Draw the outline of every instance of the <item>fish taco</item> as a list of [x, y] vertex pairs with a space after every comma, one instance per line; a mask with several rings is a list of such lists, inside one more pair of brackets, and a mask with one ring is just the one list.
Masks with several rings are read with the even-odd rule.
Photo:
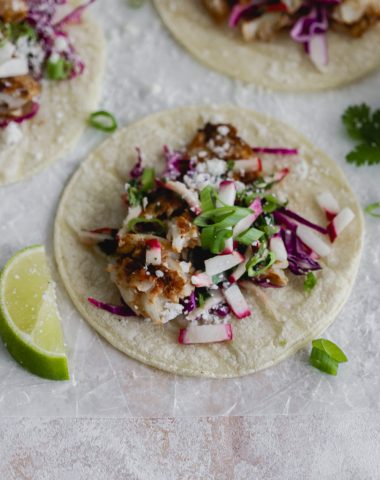
[[379, 47], [380, 43], [380, 3], [376, 0], [155, 0], [155, 4], [165, 24], [177, 40], [181, 43], [198, 59], [210, 67], [225, 74], [256, 85], [278, 90], [297, 91], [308, 91], [334, 88], [354, 81], [374, 70], [380, 65]]
[[11, 0], [0, 2], [0, 184], [11, 183], [32, 175], [54, 160], [63, 156], [73, 147], [86, 126], [87, 118], [96, 106], [99, 99], [104, 60], [104, 41], [101, 29], [89, 20], [84, 11], [94, 0], [78, 3], [67, 2], [59, 0]]
[[343, 174], [334, 162], [286, 125], [257, 113], [232, 107], [196, 107], [179, 109], [153, 115], [119, 131], [85, 160], [71, 180], [62, 197], [55, 223], [55, 255], [62, 279], [75, 305], [86, 320], [115, 347], [143, 363], [178, 374], [214, 377], [230, 377], [248, 374], [273, 365], [298, 350], [330, 325], [346, 300], [355, 279], [362, 247], [363, 223], [359, 206]]

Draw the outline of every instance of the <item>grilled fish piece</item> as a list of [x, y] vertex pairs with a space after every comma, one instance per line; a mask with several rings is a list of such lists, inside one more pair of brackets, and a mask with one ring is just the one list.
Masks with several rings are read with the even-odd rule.
[[29, 75], [22, 76], [19, 76], [2, 79], [0, 79], [0, 118], [9, 119], [20, 117], [28, 112], [33, 104], [33, 100], [40, 94], [41, 89], [40, 84]]
[[[184, 272], [181, 267], [178, 254], [172, 249], [169, 242], [156, 236], [135, 234], [128, 233], [119, 239], [118, 258], [115, 264], [109, 265], [108, 269], [125, 302], [134, 310], [137, 315], [150, 318], [156, 324], [163, 324], [178, 316], [183, 310], [180, 301], [189, 296], [195, 288], [190, 284], [191, 272]], [[147, 240], [157, 239], [161, 245], [161, 264], [156, 266], [146, 264]]]
[[21, 21], [25, 19], [28, 12], [28, 8], [25, 0], [1, 0], [0, 5], [0, 18], [6, 23], [16, 23]]

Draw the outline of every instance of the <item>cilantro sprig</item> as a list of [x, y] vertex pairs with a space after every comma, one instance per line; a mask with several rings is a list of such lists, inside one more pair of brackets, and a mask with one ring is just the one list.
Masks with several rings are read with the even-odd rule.
[[361, 105], [351, 106], [347, 108], [342, 117], [343, 122], [346, 128], [348, 134], [357, 144], [354, 150], [349, 153], [346, 157], [348, 162], [357, 166], [380, 164], [380, 109], [372, 112], [370, 108], [366, 103]]

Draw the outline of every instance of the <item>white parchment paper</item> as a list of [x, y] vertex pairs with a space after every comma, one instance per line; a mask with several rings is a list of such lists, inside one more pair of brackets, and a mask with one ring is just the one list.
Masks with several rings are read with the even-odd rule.
[[[105, 342], [81, 319], [68, 298], [55, 270], [53, 272], [58, 285], [58, 297], [70, 363], [71, 381], [62, 383], [46, 381], [27, 373], [11, 359], [4, 347], [0, 345], [0, 416], [148, 416], [229, 415], [339, 413], [353, 411], [379, 411], [380, 407], [380, 220], [366, 217], [366, 245], [358, 280], [348, 303], [326, 335], [342, 347], [349, 358], [349, 363], [341, 366], [337, 378], [325, 375], [308, 365], [308, 349], [301, 351], [292, 358], [273, 368], [241, 379], [213, 380], [178, 377], [151, 369], [126, 357]], [[108, 65], [101, 107], [115, 113], [122, 126], [154, 111], [191, 104], [233, 104], [254, 109], [279, 118], [296, 128], [336, 160], [344, 169], [363, 206], [380, 200], [380, 166], [357, 168], [348, 165], [343, 158], [353, 145], [346, 137], [339, 118], [347, 105], [365, 102], [376, 108], [380, 107], [380, 74], [374, 75], [360, 83], [344, 89], [320, 94], [286, 94], [262, 91], [221, 76], [198, 64], [174, 42], [149, 3], [137, 11], [129, 8], [126, 0], [99, 0], [92, 11], [104, 28], [108, 41]], [[19, 248], [35, 243], [44, 243], [52, 260], [52, 232], [55, 213], [63, 187], [85, 155], [105, 138], [97, 131], [87, 131], [74, 153], [27, 182], [0, 188], [0, 266]]]

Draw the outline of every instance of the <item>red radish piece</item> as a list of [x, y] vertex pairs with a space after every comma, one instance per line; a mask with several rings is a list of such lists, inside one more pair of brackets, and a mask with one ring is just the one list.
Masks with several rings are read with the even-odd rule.
[[246, 271], [246, 266], [249, 260], [252, 255], [252, 248], [248, 247], [245, 253], [244, 258], [244, 262], [239, 265], [238, 266], [232, 273], [229, 277], [228, 279], [230, 283], [234, 283], [238, 281], [244, 274]]
[[346, 207], [334, 218], [328, 226], [328, 230], [331, 242], [334, 242], [336, 239], [342, 232], [352, 221], [356, 216], [350, 208]]
[[333, 195], [329, 192], [324, 192], [319, 194], [316, 198], [318, 204], [324, 212], [328, 220], [331, 221], [337, 216], [340, 210], [339, 204]]
[[251, 315], [251, 311], [240, 289], [237, 284], [234, 284], [224, 291], [224, 295], [226, 300], [232, 311], [238, 319], [242, 319], [246, 317]]
[[93, 230], [87, 231], [89, 230], [81, 230], [79, 233], [79, 238], [81, 243], [85, 245], [95, 245], [103, 241], [113, 239], [112, 234], [112, 229], [107, 227], [101, 228]]
[[195, 344], [214, 343], [219, 342], [228, 341], [232, 340], [233, 336], [232, 324], [218, 324], [216, 325], [211, 325], [191, 326], [185, 329], [181, 329], [179, 335], [178, 342], [181, 344]]
[[222, 255], [231, 254], [233, 253], [234, 247], [234, 242], [232, 237], [231, 237], [227, 239], [226, 238], [224, 250], [222, 251]]
[[304, 244], [321, 257], [327, 256], [331, 252], [331, 247], [322, 240], [314, 231], [307, 227], [303, 225], [299, 225], [297, 228], [297, 236]]
[[234, 238], [248, 229], [255, 221], [262, 212], [263, 212], [262, 207], [261, 200], [257, 197], [252, 203], [249, 208], [255, 213], [248, 215], [237, 223], [233, 229], [233, 236]]
[[238, 160], [234, 161], [233, 170], [233, 172], [261, 172], [262, 170], [262, 163], [260, 158], [256, 157], [245, 160]]
[[275, 172], [273, 176], [273, 181], [276, 182], [280, 182], [290, 173], [290, 169], [288, 168], [284, 168], [279, 171]]
[[280, 262], [287, 262], [287, 251], [284, 243], [281, 237], [279, 236], [275, 236], [270, 239], [270, 250], [275, 253], [276, 257], [276, 260]]
[[224, 302], [223, 296], [221, 294], [219, 290], [215, 290], [211, 295], [209, 298], [207, 298], [203, 306], [202, 307], [198, 307], [189, 313], [186, 317], [187, 320], [191, 321], [195, 320], [200, 317], [204, 314], [209, 312], [210, 310], [223, 302]]
[[228, 270], [236, 266], [244, 261], [244, 257], [238, 252], [234, 252], [231, 254], [223, 255], [219, 255], [211, 258], [205, 261], [206, 273], [211, 277], [214, 275], [216, 275]]
[[161, 246], [160, 242], [156, 239], [151, 239], [146, 241], [147, 248], [146, 253], [146, 264], [148, 265], [152, 265], [156, 266], [161, 264], [162, 260], [161, 250]]
[[236, 187], [234, 182], [232, 181], [224, 181], [220, 183], [219, 190], [218, 195], [219, 193], [219, 198], [217, 202], [217, 208], [220, 208], [224, 206], [233, 206], [235, 202], [236, 196]]
[[198, 288], [205, 287], [209, 287], [212, 285], [212, 281], [210, 277], [205, 273], [197, 273], [191, 277], [191, 282], [194, 286]]
[[193, 212], [198, 216], [201, 212], [201, 207], [197, 193], [187, 188], [182, 182], [168, 180], [164, 182], [158, 181], [158, 184], [163, 187], [175, 192], [187, 202]]
[[328, 55], [327, 38], [325, 32], [320, 34], [315, 34], [310, 38], [309, 43], [309, 54], [311, 59], [315, 65], [319, 70], [323, 72], [329, 61]]

